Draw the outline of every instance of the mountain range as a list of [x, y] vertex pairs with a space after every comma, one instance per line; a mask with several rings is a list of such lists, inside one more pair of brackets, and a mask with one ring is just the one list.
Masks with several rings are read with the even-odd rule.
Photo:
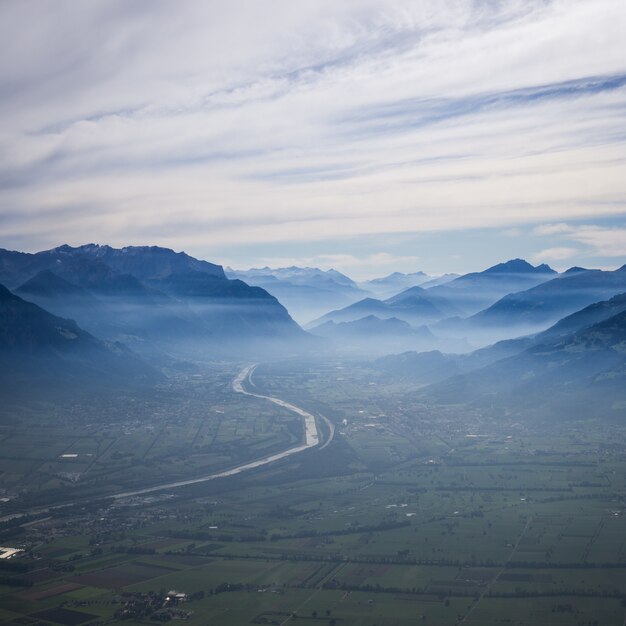
[[120, 249], [92, 244], [76, 247], [64, 246], [33, 254], [0, 250], [0, 280], [22, 297], [43, 307], [55, 314], [74, 319], [86, 330], [108, 340], [121, 340], [138, 350], [159, 348], [170, 350], [179, 348], [218, 352], [233, 346], [249, 346], [280, 342], [307, 341], [308, 337], [293, 320], [278, 300], [259, 287], [250, 286], [242, 281], [228, 279], [221, 266], [196, 259], [186, 254], [159, 247], [128, 247]]
[[475, 332], [485, 329], [492, 335], [498, 328], [507, 336], [530, 333], [550, 325], [565, 316], [595, 302], [601, 301], [626, 290], [626, 265], [614, 271], [586, 270], [575, 268], [553, 279], [526, 290], [508, 294], [492, 305], [468, 318], [456, 326]]
[[463, 403], [489, 407], [517, 415], [534, 416], [542, 419], [549, 415], [554, 418], [581, 417], [585, 415], [621, 418], [625, 407], [622, 394], [626, 384], [626, 310], [575, 332], [543, 342], [538, 342], [519, 353], [469, 373], [451, 377], [427, 388], [426, 395], [430, 400], [450, 404]]
[[427, 289], [419, 286], [411, 287], [385, 300], [366, 298], [342, 309], [332, 311], [309, 324], [307, 328], [312, 329], [328, 321], [340, 322], [353, 321], [368, 315], [374, 315], [380, 318], [396, 317], [414, 325], [431, 324], [454, 316], [460, 319], [475, 308], [483, 308], [492, 304], [506, 294], [536, 285], [555, 276], [557, 272], [544, 265], [535, 267], [522, 260], [517, 259], [494, 266], [482, 272], [468, 274], [454, 279], [444, 284], [438, 284]]
[[321, 270], [317, 268], [303, 267], [272, 268], [266, 267], [246, 270], [234, 270], [227, 267], [226, 274], [229, 278], [240, 279], [250, 285], [261, 287], [279, 300], [298, 321], [304, 323], [333, 308], [346, 306], [370, 294], [361, 288], [349, 277], [335, 270]]
[[[5, 386], [12, 379], [16, 389], [48, 371], [73, 382], [157, 381], [161, 375], [152, 367], [154, 355], [218, 359], [256, 355], [297, 354], [310, 349], [384, 355], [373, 364], [382, 373], [412, 381], [428, 390], [426, 396], [439, 401], [486, 402], [494, 393], [528, 407], [547, 380], [557, 388], [567, 380], [595, 386], [601, 376], [604, 390], [621, 379], [622, 355], [619, 332], [626, 307], [626, 266], [611, 272], [573, 268], [559, 275], [546, 265], [535, 266], [516, 259], [430, 287], [414, 285], [384, 300], [368, 297], [324, 315], [302, 330], [275, 296], [224, 271], [221, 266], [161, 247], [113, 247], [90, 244], [78, 247], [64, 246], [33, 254], [0, 250], [0, 279], [7, 285], [0, 291], [0, 354]], [[337, 271], [295, 268], [248, 270], [245, 277], [273, 285], [273, 290], [321, 303], [325, 297], [350, 298], [364, 293], [354, 281]], [[405, 278], [394, 274], [380, 280], [379, 285], [426, 278], [420, 272]], [[468, 340], [485, 345], [492, 336], [505, 338], [472, 352]]]
[[435, 280], [434, 278], [421, 271], [410, 273], [394, 272], [386, 276], [369, 280], [361, 283], [361, 287], [373, 295], [377, 298], [382, 299], [388, 298], [414, 286], [419, 286], [430, 281]]
[[558, 273], [545, 264], [534, 266], [522, 259], [513, 259], [506, 262], [498, 264], [480, 272], [468, 273], [442, 285], [437, 285], [428, 289], [429, 295], [445, 299], [464, 317], [471, 315], [486, 308], [508, 294], [526, 290], [554, 278]]
[[353, 350], [358, 352], [377, 353], [387, 353], [394, 350], [410, 348], [417, 350], [424, 350], [432, 348], [435, 339], [430, 331], [426, 326], [414, 327], [404, 321], [394, 317], [382, 319], [374, 315], [369, 315], [355, 321], [340, 322], [328, 321], [316, 327], [312, 332], [316, 335], [333, 341], [343, 349]]
[[394, 272], [386, 276], [358, 283], [335, 269], [323, 270], [317, 268], [292, 266], [284, 268], [254, 268], [247, 270], [237, 270], [226, 268], [226, 275], [230, 278], [238, 278], [249, 284], [261, 287], [277, 298], [297, 321], [308, 324], [325, 314], [330, 310], [347, 307], [356, 302], [368, 298], [387, 299], [414, 286], [422, 285], [430, 287], [446, 283], [458, 277], [455, 273], [434, 277], [420, 271], [409, 273]]
[[618, 418], [626, 407], [623, 402], [623, 390], [626, 383], [626, 292], [608, 300], [593, 304], [564, 318], [548, 329], [535, 335], [504, 341], [466, 355], [452, 355], [439, 352], [410, 352], [378, 358], [373, 364], [374, 368], [388, 376], [412, 381], [422, 387], [421, 393], [427, 401], [443, 404], [469, 404], [540, 418], [548, 414], [561, 417], [575, 417], [585, 413], [611, 415]]
[[[335, 323], [350, 322], [372, 315], [380, 319], [397, 318], [416, 327], [427, 324], [435, 340], [432, 346], [443, 350], [460, 349], [461, 342], [477, 347], [489, 345], [497, 341], [541, 332], [562, 318], [590, 304], [607, 299], [626, 290], [626, 267], [611, 271], [591, 270], [575, 267], [559, 275], [546, 265], [534, 266], [520, 259], [515, 259], [478, 272], [464, 275], [445, 284], [427, 288], [420, 286], [412, 287], [386, 300], [365, 298], [347, 307], [329, 312], [307, 326], [310, 332], [317, 333], [318, 328], [330, 321]], [[477, 306], [485, 306], [480, 311], [467, 315]]]

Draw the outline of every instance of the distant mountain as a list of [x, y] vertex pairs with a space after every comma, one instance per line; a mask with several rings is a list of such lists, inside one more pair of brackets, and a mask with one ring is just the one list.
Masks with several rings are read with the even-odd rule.
[[354, 321], [336, 323], [332, 321], [328, 321], [312, 330], [313, 334], [332, 340], [336, 347], [343, 349], [354, 349], [371, 354], [387, 353], [393, 350], [410, 348], [423, 350], [429, 348], [433, 345], [434, 337], [427, 327], [423, 326], [415, 328], [404, 321], [394, 318], [381, 319], [373, 315], [370, 315]]
[[624, 389], [626, 385], [626, 310], [578, 331], [537, 343], [520, 353], [464, 375], [456, 376], [428, 387], [425, 393], [430, 400], [450, 404], [474, 404], [517, 415], [531, 416], [539, 419], [606, 416], [621, 419], [624, 413]]
[[18, 290], [25, 295], [34, 295], [42, 298], [57, 299], [61, 297], [69, 299], [83, 299], [85, 303], [95, 305], [99, 301], [86, 290], [65, 280], [50, 270], [42, 270], [33, 277], [26, 281]]
[[608, 299], [618, 294], [626, 291], [626, 266], [614, 271], [591, 270], [570, 272], [527, 290], [507, 295], [493, 305], [463, 321], [460, 325], [472, 332], [477, 332], [483, 329], [489, 333], [511, 336], [536, 332], [553, 324], [560, 319], [590, 304]]
[[398, 310], [406, 310], [412, 313], [419, 311], [423, 311], [425, 313], [432, 308], [433, 313], [437, 316], [449, 316], [457, 313], [458, 309], [444, 297], [442, 297], [433, 292], [422, 287], [416, 286], [408, 289], [386, 300], [386, 304]]
[[174, 300], [162, 292], [143, 284], [136, 278], [128, 274], [120, 274], [102, 262], [86, 259], [67, 257], [52, 264], [55, 271], [42, 270], [14, 290], [18, 295], [59, 316], [74, 319], [90, 332], [112, 340], [122, 339], [139, 348], [147, 341], [162, 344], [194, 336], [196, 341], [209, 338], [210, 334], [185, 304]]
[[333, 269], [324, 271], [317, 268], [293, 267], [272, 269], [268, 267], [248, 270], [234, 270], [227, 267], [226, 274], [229, 278], [242, 280], [251, 285], [261, 287], [280, 301], [297, 320], [306, 322], [331, 309], [348, 305], [369, 294], [347, 276]]
[[360, 286], [367, 291], [382, 299], [390, 297], [414, 286], [418, 286], [434, 278], [421, 271], [409, 273], [394, 272], [384, 277], [372, 279], [361, 283]]
[[426, 324], [456, 314], [457, 310], [444, 298], [437, 295], [431, 295], [431, 290], [425, 290], [417, 285], [386, 300], [380, 300], [372, 298], [366, 298], [340, 310], [331, 311], [308, 325], [308, 329], [313, 329], [329, 321], [336, 323], [354, 321], [370, 315], [373, 315], [382, 319], [397, 318], [415, 326]]
[[397, 377], [423, 384], [438, 381], [460, 373], [468, 373], [521, 353], [537, 345], [551, 344], [570, 334], [581, 331], [588, 327], [601, 322], [626, 310], [626, 293], [602, 302], [593, 304], [562, 319], [554, 325], [541, 333], [508, 340], [503, 340], [487, 347], [476, 350], [468, 354], [443, 354], [407, 352], [400, 354], [391, 354], [374, 362], [375, 368]]
[[537, 345], [554, 342], [569, 334], [580, 331], [588, 327], [601, 322], [621, 312], [626, 310], [626, 293], [615, 296], [608, 300], [592, 304], [563, 318], [547, 329], [539, 333], [512, 339], [502, 340], [490, 346], [475, 351], [462, 359], [463, 369], [467, 371], [490, 364], [500, 359], [512, 356]]
[[578, 266], [574, 266], [561, 273], [565, 276], [566, 275], [570, 275], [582, 272], [591, 271], [587, 268], [583, 268]]
[[252, 287], [241, 281], [227, 279], [221, 266], [195, 259], [186, 254], [159, 247], [128, 247], [120, 249], [89, 244], [74, 248], [66, 245], [34, 254], [29, 254], [0, 250], [0, 275], [26, 298], [63, 315], [70, 317], [89, 330], [108, 339], [122, 339], [138, 350], [175, 349], [202, 351], [238, 346], [247, 349], [252, 346], [280, 342], [292, 344], [295, 340], [310, 341], [280, 303], [263, 289]]
[[156, 246], [130, 246], [118, 249], [105, 245], [88, 244], [77, 248], [65, 246], [55, 249], [59, 251], [65, 251], [72, 256], [81, 255], [102, 261], [115, 270], [123, 274], [129, 274], [141, 280], [159, 280], [175, 274], [183, 274], [187, 272], [198, 272], [214, 276], [222, 279], [226, 278], [223, 268], [219, 265], [196, 259], [183, 252], [176, 252], [170, 249]]
[[455, 273], [448, 273], [437, 277], [433, 278], [422, 283], [419, 285], [424, 289], [429, 289], [436, 286], [446, 284], [460, 277], [460, 275]]
[[56, 317], [36, 305], [24, 300], [0, 284], [0, 388], [4, 398], [26, 393], [31, 395], [37, 394], [39, 387], [68, 390], [75, 387], [127, 386], [131, 384], [151, 384], [161, 379], [161, 375], [120, 343], [106, 343], [86, 332], [73, 321]]
[[323, 286], [334, 287], [338, 285], [349, 287], [356, 287], [356, 283], [346, 275], [333, 269], [323, 270], [317, 268], [293, 266], [282, 268], [271, 268], [267, 266], [263, 268], [252, 268], [248, 270], [235, 270], [228, 267], [226, 271], [227, 275], [234, 278], [247, 279], [251, 280], [258, 279], [273, 278], [290, 282], [292, 284]]
[[99, 315], [104, 305], [100, 300], [85, 289], [69, 282], [49, 270], [42, 270], [19, 287], [14, 290], [16, 294], [29, 302], [33, 302], [55, 315], [65, 318], [70, 318], [75, 315], [78, 308], [85, 312], [81, 317], [90, 314], [95, 317]]
[[622, 293], [613, 297], [608, 300], [594, 303], [561, 319], [554, 325], [545, 331], [535, 336], [533, 339], [535, 343], [539, 343], [559, 338], [571, 333], [576, 332], [593, 325], [604, 321], [626, 310], [626, 293]]
[[388, 355], [375, 360], [373, 364], [374, 368], [396, 379], [410, 380], [424, 384], [428, 384], [444, 380], [459, 372], [458, 357], [443, 354], [439, 351], [418, 352], [408, 351], [400, 354]]
[[[373, 332], [380, 335], [392, 335], [409, 333], [414, 330], [409, 324], [396, 318], [381, 319], [373, 315], [371, 315], [355, 321], [337, 323], [330, 321], [316, 328], [316, 333], [325, 336], [330, 336], [338, 333], [342, 334], [349, 333], [359, 334]], [[425, 330], [430, 337], [429, 331]]]
[[528, 289], [555, 277], [557, 273], [547, 265], [540, 265], [535, 267], [521, 259], [515, 259], [491, 267], [481, 272], [469, 273], [444, 284], [432, 287], [427, 290], [430, 297], [437, 296], [443, 298], [458, 310], [461, 316], [471, 315], [491, 305], [506, 295]]

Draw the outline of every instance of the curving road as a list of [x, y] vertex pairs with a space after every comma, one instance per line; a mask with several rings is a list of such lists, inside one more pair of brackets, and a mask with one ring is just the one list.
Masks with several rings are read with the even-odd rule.
[[[320, 436], [315, 418], [312, 414], [292, 404], [277, 398], [247, 391], [243, 386], [256, 367], [256, 363], [243, 368], [233, 381], [232, 388], [236, 392], [270, 401], [299, 415], [303, 418], [305, 431], [305, 443], [272, 455], [234, 467], [230, 469], [197, 478], [171, 482], [140, 489], [118, 493], [109, 496], [101, 495], [97, 499], [111, 498], [121, 499], [205, 482], [220, 478], [232, 476], [279, 460], [313, 447], [319, 446]], [[71, 502], [34, 509], [8, 515], [0, 518], [0, 522], [25, 516], [29, 514], [38, 514], [53, 511], [77, 504], [83, 504], [91, 500], [87, 499], [75, 502]], [[329, 436], [326, 442], [321, 446], [320, 450], [326, 447], [334, 437], [334, 426], [325, 416], [320, 416], [329, 427]]]
[[[257, 365], [253, 364], [243, 368], [232, 382], [232, 387], [235, 392], [267, 400], [301, 416], [304, 422], [305, 436], [305, 442], [300, 445], [266, 457], [237, 466], [228, 470], [193, 479], [188, 479], [120, 493], [109, 496], [115, 499], [119, 499], [201, 483], [220, 478], [232, 476], [279, 460], [319, 445], [320, 437], [315, 417], [310, 413], [295, 405], [277, 398], [247, 391], [243, 386], [246, 380], [250, 377]], [[329, 437], [320, 450], [328, 445], [334, 436], [334, 425], [327, 419], [323, 418], [329, 427]]]

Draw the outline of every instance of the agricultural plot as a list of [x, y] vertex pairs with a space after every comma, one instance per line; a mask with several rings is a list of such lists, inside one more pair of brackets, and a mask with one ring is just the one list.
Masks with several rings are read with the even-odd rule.
[[[7, 622], [49, 624], [146, 623], [175, 618], [187, 624], [282, 624], [396, 626], [419, 624], [622, 625], [626, 612], [626, 503], [626, 429], [617, 423], [553, 424], [543, 429], [508, 422], [503, 416], [476, 414], [472, 408], [424, 408], [400, 384], [384, 385], [364, 368], [339, 363], [302, 366], [293, 363], [258, 367], [253, 380], [259, 389], [330, 418], [336, 430], [332, 444], [237, 476], [113, 501], [104, 499], [29, 517], [25, 523], [4, 522], [2, 542], [23, 545], [26, 555], [0, 567], [0, 618]], [[41, 426], [33, 427], [33, 441], [40, 442], [11, 478], [40, 496], [74, 493], [100, 485], [148, 485], [156, 476], [181, 476], [292, 445], [302, 433], [292, 416], [250, 398], [235, 397], [217, 374], [207, 392], [211, 398], [204, 421], [188, 403], [189, 416], [175, 428], [168, 409], [157, 421], [93, 425], [92, 430], [73, 438], [65, 425], [48, 432], [60, 440], [46, 451]], [[93, 455], [77, 481], [69, 486], [58, 476], [61, 454]], [[19, 448], [27, 443], [28, 424], [5, 426], [5, 436]], [[205, 399], [194, 378], [192, 398]], [[168, 598], [171, 590], [184, 595], [174, 605]]]

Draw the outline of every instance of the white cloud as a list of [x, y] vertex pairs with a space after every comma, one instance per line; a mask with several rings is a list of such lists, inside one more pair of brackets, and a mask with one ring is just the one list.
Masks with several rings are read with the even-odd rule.
[[565, 233], [569, 233], [572, 231], [572, 227], [570, 225], [563, 223], [558, 223], [556, 224], [550, 224], [540, 225], [534, 228], [533, 231], [536, 234], [541, 236], [550, 235], [557, 235]]
[[[97, 237], [114, 244], [153, 242], [184, 248], [252, 242], [323, 240], [361, 234], [428, 231], [496, 226], [506, 229], [542, 220], [557, 223], [626, 212], [626, 151], [621, 129], [626, 125], [625, 51], [626, 5], [619, 0], [574, 1], [512, 0], [491, 3], [451, 0], [358, 0], [294, 2], [288, 0], [183, 2], [147, 1], [43, 2], [25, 0], [0, 4], [0, 214], [4, 239], [80, 243]], [[582, 244], [592, 246], [600, 235], [589, 232]], [[565, 90], [563, 81], [580, 81]]]
[[534, 263], [542, 263], [563, 260], [571, 258], [580, 253], [579, 248], [565, 247], [554, 247], [552, 248], [545, 249], [535, 254], [532, 259]]
[[606, 257], [617, 257], [626, 255], [626, 228], [605, 228], [590, 225], [575, 228], [569, 236], [571, 239], [587, 246], [592, 250], [595, 255]]
[[604, 227], [596, 225], [571, 225], [564, 223], [552, 224], [535, 227], [534, 232], [539, 235], [548, 236], [556, 235], [576, 243], [581, 244], [583, 248], [554, 247], [536, 254], [536, 258], [552, 259], [557, 260], [571, 257], [577, 253], [586, 256], [615, 257], [626, 256], [626, 228], [620, 227]]

